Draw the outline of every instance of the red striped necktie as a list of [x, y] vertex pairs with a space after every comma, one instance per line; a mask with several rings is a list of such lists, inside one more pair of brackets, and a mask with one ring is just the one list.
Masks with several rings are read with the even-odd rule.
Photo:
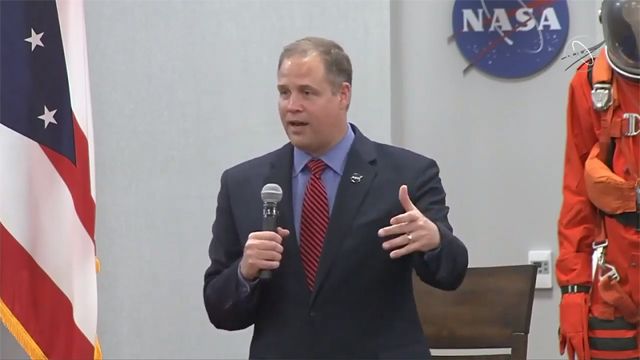
[[322, 181], [321, 176], [326, 167], [326, 163], [319, 159], [309, 160], [306, 166], [311, 170], [311, 176], [307, 185], [302, 206], [300, 236], [300, 245], [301, 257], [306, 277], [306, 281], [309, 288], [313, 291], [315, 284], [315, 280], [323, 244], [329, 221], [329, 210], [327, 192], [325, 186]]

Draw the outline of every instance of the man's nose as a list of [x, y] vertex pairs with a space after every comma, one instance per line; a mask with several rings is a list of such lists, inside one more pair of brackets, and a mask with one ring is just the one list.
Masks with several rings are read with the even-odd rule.
[[291, 94], [287, 102], [287, 111], [292, 112], [297, 112], [302, 110], [301, 101], [300, 103], [299, 98], [300, 97], [295, 94]]

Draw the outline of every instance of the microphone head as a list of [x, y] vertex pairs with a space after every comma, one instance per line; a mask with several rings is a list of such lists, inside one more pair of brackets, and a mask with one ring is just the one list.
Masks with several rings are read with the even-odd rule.
[[263, 186], [261, 193], [261, 197], [264, 203], [277, 203], [282, 200], [283, 193], [281, 188], [278, 184], [270, 183]]

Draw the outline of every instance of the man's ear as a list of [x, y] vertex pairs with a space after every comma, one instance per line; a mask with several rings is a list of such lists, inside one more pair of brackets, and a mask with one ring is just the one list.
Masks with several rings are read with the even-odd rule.
[[348, 109], [351, 101], [351, 86], [348, 82], [343, 82], [341, 85], [338, 93], [340, 100], [341, 105], [343, 106], [345, 110]]

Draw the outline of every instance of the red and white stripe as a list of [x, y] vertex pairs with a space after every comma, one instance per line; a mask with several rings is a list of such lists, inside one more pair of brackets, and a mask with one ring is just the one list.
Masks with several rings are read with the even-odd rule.
[[94, 235], [95, 221], [95, 195], [93, 157], [93, 134], [85, 30], [83, 1], [57, 1], [57, 5], [70, 88], [76, 150], [76, 164], [45, 147], [4, 126], [0, 126], [0, 294], [5, 305], [46, 357], [65, 359], [89, 359], [94, 357], [94, 348], [97, 341], [97, 291]]

